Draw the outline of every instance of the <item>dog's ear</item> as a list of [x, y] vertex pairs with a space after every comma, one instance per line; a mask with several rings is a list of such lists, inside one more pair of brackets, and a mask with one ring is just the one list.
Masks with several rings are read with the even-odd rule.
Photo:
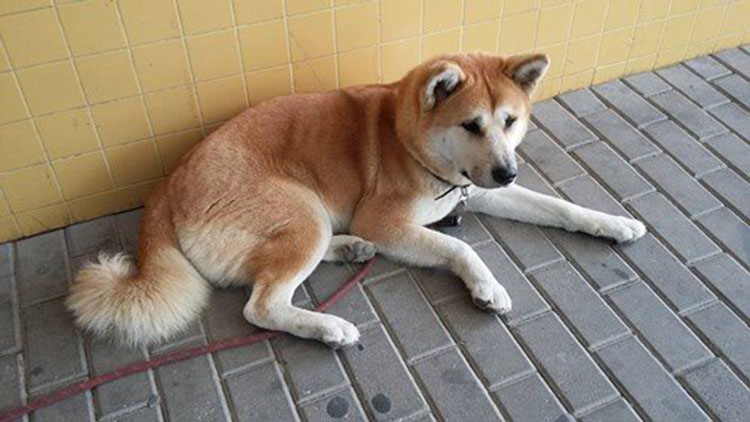
[[505, 60], [503, 73], [511, 79], [528, 94], [532, 93], [541, 79], [544, 75], [549, 67], [550, 61], [549, 57], [544, 54], [527, 54], [523, 55], [517, 55], [509, 57]]
[[454, 92], [465, 76], [460, 67], [456, 63], [445, 61], [441, 61], [434, 64], [431, 68], [421, 90], [421, 102], [423, 111], [427, 111], [434, 108], [438, 103], [448, 97]]

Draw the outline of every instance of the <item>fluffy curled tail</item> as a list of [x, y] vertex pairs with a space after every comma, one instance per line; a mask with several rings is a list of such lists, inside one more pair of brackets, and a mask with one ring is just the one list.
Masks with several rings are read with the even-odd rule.
[[134, 347], [152, 344], [168, 338], [186, 328], [198, 315], [207, 302], [210, 290], [208, 285], [177, 248], [168, 247], [151, 252], [139, 272], [124, 254], [117, 254], [112, 256], [101, 254], [96, 262], [90, 262], [77, 273], [66, 304], [74, 314], [77, 323], [83, 328], [100, 337], [114, 338], [120, 342]]

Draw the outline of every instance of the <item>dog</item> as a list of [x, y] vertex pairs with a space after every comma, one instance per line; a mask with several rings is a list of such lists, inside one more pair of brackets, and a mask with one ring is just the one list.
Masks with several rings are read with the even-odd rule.
[[511, 298], [474, 250], [465, 242], [424, 227], [447, 216], [462, 201], [470, 211], [630, 242], [642, 236], [647, 231], [641, 222], [580, 207], [569, 202], [537, 193], [514, 184], [518, 172], [514, 151], [526, 133], [531, 107], [530, 96], [550, 65], [546, 54], [528, 54], [503, 57], [480, 54], [443, 55], [424, 62], [395, 83], [369, 85], [313, 94], [297, 94], [268, 100], [239, 114], [190, 150], [146, 202], [135, 266], [123, 255], [101, 256], [78, 272], [66, 303], [80, 326], [89, 331], [134, 346], [159, 342], [186, 328], [205, 307], [212, 286], [253, 285], [251, 297], [243, 309], [243, 316], [251, 324], [340, 347], [357, 343], [360, 334], [354, 324], [338, 317], [292, 306], [292, 294], [321, 261], [367, 261], [377, 252], [396, 261], [419, 266], [448, 268], [463, 280], [477, 306], [500, 315], [511, 310]]

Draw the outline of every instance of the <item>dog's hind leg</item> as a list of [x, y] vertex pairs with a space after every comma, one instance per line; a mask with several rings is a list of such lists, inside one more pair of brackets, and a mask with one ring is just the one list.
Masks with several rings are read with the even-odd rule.
[[247, 260], [246, 267], [253, 282], [253, 291], [250, 299], [243, 310], [244, 317], [251, 323], [267, 329], [287, 332], [299, 337], [316, 339], [335, 347], [346, 346], [357, 342], [359, 338], [359, 331], [352, 323], [335, 316], [303, 309], [292, 305], [292, 297], [296, 289], [312, 272], [322, 259], [330, 242], [332, 232], [330, 224], [322, 212], [322, 204], [310, 203], [316, 201], [305, 201], [304, 207], [296, 207], [296, 214], [288, 223], [258, 244], [254, 246]]
[[359, 237], [350, 235], [334, 235], [331, 240], [323, 258], [327, 262], [364, 262], [374, 257], [376, 253], [376, 249], [373, 243], [367, 241]]

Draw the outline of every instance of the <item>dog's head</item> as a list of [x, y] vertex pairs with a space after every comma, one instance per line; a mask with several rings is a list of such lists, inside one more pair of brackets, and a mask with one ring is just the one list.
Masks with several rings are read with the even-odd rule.
[[437, 57], [426, 62], [411, 71], [400, 83], [397, 131], [412, 155], [437, 176], [458, 185], [470, 183], [486, 188], [495, 188], [511, 184], [517, 176], [515, 149], [526, 133], [530, 110], [530, 96], [550, 64], [548, 57], [542, 54], [535, 54], [501, 57], [478, 54], [458, 54]]

